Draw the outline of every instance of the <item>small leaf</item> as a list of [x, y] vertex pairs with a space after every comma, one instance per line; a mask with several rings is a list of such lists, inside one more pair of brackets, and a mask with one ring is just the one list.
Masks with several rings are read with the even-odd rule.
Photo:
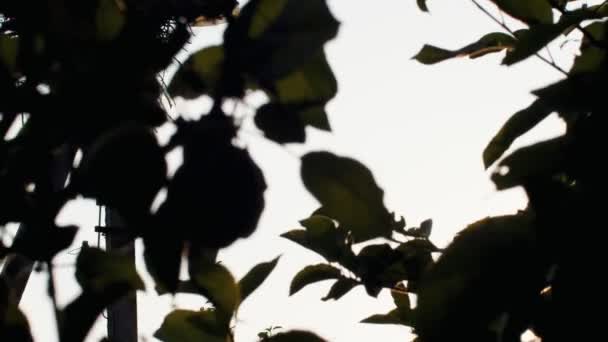
[[388, 324], [403, 325], [407, 325], [400, 319], [399, 314], [397, 309], [395, 309], [386, 314], [379, 314], [373, 315], [361, 321], [361, 323], [376, 324]]
[[489, 53], [496, 52], [511, 48], [515, 45], [515, 39], [513, 36], [499, 32], [493, 32], [485, 35], [475, 42], [457, 50], [448, 50], [429, 45], [424, 45], [423, 48], [412, 58], [423, 64], [433, 64], [441, 62], [451, 58], [466, 56], [472, 59], [480, 57]]
[[392, 216], [385, 207], [383, 202], [384, 192], [376, 183], [369, 169], [357, 161], [349, 158], [340, 157], [327, 152], [314, 152], [306, 155], [302, 158], [301, 175], [305, 186], [323, 206], [323, 214], [335, 219], [343, 226], [352, 232], [355, 242], [360, 242], [383, 236], [388, 237], [392, 232]]
[[134, 290], [144, 288], [143, 282], [137, 273], [133, 262], [129, 257], [104, 251], [97, 248], [89, 247], [83, 247], [80, 252], [76, 261], [76, 279], [83, 289], [84, 292], [100, 293], [106, 289], [117, 284], [124, 284]]
[[297, 114], [289, 111], [286, 107], [280, 104], [272, 103], [264, 105], [257, 110], [254, 120], [257, 127], [264, 132], [265, 137], [279, 143], [303, 143], [306, 139], [305, 125]]
[[429, 10], [427, 6], [427, 0], [415, 0], [417, 1], [417, 5], [420, 10], [424, 12], [429, 12]]
[[252, 268], [238, 283], [240, 291], [241, 303], [253, 292], [262, 284], [274, 269], [278, 262], [280, 257], [278, 257], [268, 262], [261, 263]]
[[488, 145], [484, 150], [483, 155], [484, 166], [487, 168], [500, 158], [516, 139], [530, 130], [548, 116], [553, 111], [541, 100], [537, 100], [528, 107], [516, 113], [509, 119], [492, 139]]
[[323, 301], [334, 300], [338, 300], [352, 290], [352, 289], [357, 286], [361, 284], [354, 279], [346, 278], [340, 278], [333, 284], [326, 296], [322, 298]]
[[492, 0], [500, 9], [511, 16], [531, 25], [540, 23], [549, 24], [553, 22], [553, 15], [552, 8], [549, 1], [545, 0]]
[[341, 271], [333, 266], [326, 264], [319, 264], [315, 265], [311, 265], [306, 267], [296, 274], [292, 280], [290, 287], [290, 296], [296, 293], [306, 286], [316, 282], [332, 279], [337, 279], [341, 278]]
[[209, 342], [226, 342], [228, 333], [226, 326], [225, 330], [217, 321], [213, 310], [202, 310], [198, 312], [185, 310], [175, 310], [166, 316], [160, 328], [154, 333], [154, 337], [164, 342], [198, 342], [202, 341]]
[[265, 341], [272, 342], [327, 342], [317, 335], [311, 332], [303, 331], [293, 330], [286, 332], [280, 333], [270, 337]]
[[197, 98], [205, 94], [213, 95], [215, 91], [221, 76], [221, 72], [224, 62], [224, 49], [220, 46], [211, 46], [203, 49], [191, 55], [185, 63], [179, 68], [168, 87], [169, 93], [173, 96], [180, 96], [189, 99]]

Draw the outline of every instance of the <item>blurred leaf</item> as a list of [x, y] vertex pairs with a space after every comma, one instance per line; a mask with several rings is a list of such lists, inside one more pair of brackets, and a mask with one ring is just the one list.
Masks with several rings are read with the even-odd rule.
[[10, 252], [9, 248], [7, 248], [0, 240], [0, 261]]
[[[602, 66], [606, 59], [606, 50], [596, 46], [592, 43], [588, 37], [584, 36], [581, 45], [581, 53], [575, 59], [572, 67], [570, 71], [571, 74], [576, 74], [592, 72], [599, 70]], [[608, 30], [608, 24], [605, 22], [595, 22], [584, 27], [585, 31], [589, 33], [598, 42], [606, 41]]]
[[419, 228], [412, 228], [408, 229], [405, 233], [406, 235], [416, 237], [423, 238], [427, 239], [430, 235], [432, 230], [432, 223], [433, 223], [432, 219], [428, 219], [424, 221], [423, 221], [420, 226]]
[[126, 256], [108, 252], [92, 247], [83, 247], [80, 252], [76, 261], [76, 279], [82, 288], [84, 292], [88, 292], [97, 293], [102, 292], [107, 288], [119, 284], [123, 284], [132, 289], [144, 289], [144, 285], [136, 270], [130, 258]]
[[429, 12], [429, 10], [427, 6], [427, 0], [415, 0], [417, 1], [417, 5], [421, 11], [425, 12]]
[[501, 10], [513, 17], [523, 21], [528, 24], [538, 24], [540, 23], [549, 24], [553, 22], [553, 15], [552, 8], [549, 1], [545, 0], [492, 0]]
[[150, 233], [144, 236], [143, 240], [144, 246], [144, 260], [148, 271], [156, 283], [156, 289], [159, 294], [168, 293], [175, 293], [177, 289], [179, 280], [179, 274], [182, 257], [183, 242], [179, 239], [163, 237], [161, 233]]
[[6, 68], [10, 72], [15, 72], [17, 65], [17, 61], [19, 46], [19, 39], [15, 37], [11, 37], [7, 35], [0, 35], [0, 66]]
[[272, 342], [327, 342], [317, 335], [311, 332], [303, 331], [293, 330], [286, 332], [280, 333], [270, 337], [270, 338], [265, 341]]
[[566, 112], [583, 113], [595, 110], [602, 110], [605, 105], [605, 94], [603, 90], [608, 86], [608, 71], [603, 68], [596, 72], [575, 74], [540, 89], [531, 92], [544, 101], [548, 107], [561, 113]]
[[224, 62], [224, 50], [222, 46], [209, 46], [191, 55], [185, 63], [179, 68], [168, 87], [169, 93], [173, 96], [180, 96], [189, 99], [193, 99], [205, 94], [213, 95], [220, 80], [222, 70]]
[[484, 165], [487, 168], [500, 158], [516, 139], [529, 131], [549, 115], [553, 111], [541, 100], [537, 100], [528, 107], [514, 114], [508, 120], [485, 148], [483, 154]]
[[516, 41], [515, 38], [507, 34], [499, 32], [493, 32], [485, 35], [477, 41], [462, 48], [457, 50], [448, 50], [429, 45], [424, 45], [422, 49], [413, 58], [424, 64], [435, 64], [451, 58], [457, 57], [468, 56], [472, 59], [477, 58], [489, 53], [496, 52], [511, 48], [515, 45]]
[[202, 295], [209, 299], [214, 305], [217, 311], [218, 319], [229, 321], [233, 314], [240, 300], [239, 295], [239, 288], [230, 272], [223, 266], [219, 264], [208, 264], [197, 268], [197, 273], [190, 275], [193, 282], [197, 287]]
[[334, 300], [338, 300], [341, 298], [357, 286], [361, 284], [353, 279], [343, 277], [337, 280], [332, 286], [326, 296], [322, 298], [323, 301]]
[[411, 325], [413, 320], [413, 312], [410, 301], [409, 295], [404, 291], [406, 291], [404, 287], [403, 291], [399, 290], [391, 290], [391, 295], [395, 304], [397, 308], [397, 313], [400, 319], [404, 324]]
[[498, 171], [492, 175], [492, 180], [496, 185], [499, 190], [521, 185], [527, 180], [543, 175], [550, 176], [562, 166], [566, 158], [569, 146], [568, 138], [560, 137], [545, 141], [519, 149], [508, 156], [500, 163]]
[[121, 32], [126, 22], [126, 17], [124, 12], [119, 8], [116, 0], [99, 0], [99, 6], [96, 13], [97, 37], [102, 40], [106, 41], [115, 39]]
[[265, 137], [279, 143], [303, 143], [306, 139], [305, 125], [297, 114], [289, 111], [287, 108], [280, 104], [274, 103], [270, 103], [264, 105], [257, 110], [254, 120], [257, 127], [264, 132]]
[[397, 309], [395, 309], [386, 314], [379, 314], [373, 315], [361, 321], [361, 323], [376, 324], [389, 324], [402, 325], [406, 325], [406, 323], [402, 321], [400, 317]]
[[228, 333], [227, 329], [223, 329], [216, 320], [214, 311], [210, 310], [193, 311], [183, 310], [175, 310], [166, 316], [160, 328], [154, 333], [154, 337], [164, 342], [199, 342], [203, 341], [207, 342], [226, 342]]
[[278, 262], [280, 257], [278, 257], [268, 262], [261, 263], [252, 268], [238, 283], [240, 291], [241, 303], [253, 292], [262, 284], [274, 269]]
[[289, 0], [254, 0], [248, 2], [242, 9], [240, 15], [227, 29], [224, 36], [227, 58], [233, 64], [243, 71], [251, 74], [262, 83], [269, 84], [273, 81], [282, 78], [303, 64], [309, 62], [322, 48], [325, 43], [336, 36], [339, 24], [330, 12], [325, 0], [311, 0], [307, 1]]
[[319, 264], [315, 265], [311, 265], [306, 267], [296, 274], [292, 280], [290, 287], [290, 296], [296, 293], [306, 286], [316, 282], [332, 279], [337, 279], [341, 278], [341, 271], [333, 266], [326, 264]]
[[33, 342], [27, 317], [20, 311], [17, 305], [10, 296], [10, 290], [4, 278], [0, 278], [0, 341], [14, 341]]
[[384, 192], [376, 183], [369, 169], [357, 161], [349, 158], [340, 157], [327, 152], [312, 152], [302, 157], [301, 175], [305, 186], [323, 206], [323, 214], [335, 219], [343, 226], [352, 232], [355, 242], [360, 242], [379, 237], [390, 237], [392, 232], [392, 217], [385, 207], [383, 202]]

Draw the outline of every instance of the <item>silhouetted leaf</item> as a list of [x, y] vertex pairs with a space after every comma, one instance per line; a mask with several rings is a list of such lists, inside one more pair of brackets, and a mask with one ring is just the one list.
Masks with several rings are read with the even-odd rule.
[[[581, 53], [575, 59], [570, 72], [572, 74], [594, 72], [599, 70], [602, 66], [606, 59], [606, 50], [596, 46], [593, 42], [590, 41], [589, 37], [584, 36], [581, 45]], [[608, 30], [608, 25], [604, 22], [595, 22], [584, 27], [585, 31], [589, 33], [596, 42], [606, 41]]]
[[405, 288], [402, 290], [391, 290], [391, 295], [395, 304], [397, 308], [397, 313], [400, 319], [404, 324], [411, 325], [413, 320], [413, 312], [410, 301], [409, 295], [405, 292]]
[[52, 260], [55, 255], [61, 251], [69, 247], [72, 243], [78, 231], [78, 227], [74, 226], [60, 227], [52, 225], [47, 227], [44, 222], [33, 222], [35, 223], [23, 229], [23, 232], [16, 238], [11, 247], [15, 252], [22, 254], [33, 260], [42, 261], [47, 261]]
[[224, 49], [220, 46], [211, 46], [203, 49], [191, 55], [185, 63], [180, 67], [171, 81], [168, 89], [171, 96], [180, 96], [189, 99], [193, 99], [205, 94], [213, 95], [219, 82], [224, 61]]
[[483, 160], [486, 168], [492, 165], [496, 160], [500, 158], [516, 139], [530, 130], [550, 114], [552, 110], [544, 104], [542, 100], [537, 100], [528, 107], [514, 114], [501, 128], [486, 147], [483, 153]]
[[296, 274], [292, 280], [290, 287], [290, 296], [296, 293], [306, 286], [316, 282], [332, 279], [337, 279], [341, 278], [341, 271], [333, 266], [326, 264], [319, 264], [315, 265], [311, 265], [306, 267]]
[[228, 334], [216, 320], [215, 313], [211, 310], [192, 311], [184, 310], [175, 310], [167, 315], [164, 320], [161, 327], [154, 333], [154, 337], [164, 342], [199, 342], [203, 341], [216, 342], [226, 342]]
[[379, 314], [373, 315], [361, 321], [361, 323], [376, 324], [388, 324], [403, 325], [407, 324], [401, 320], [397, 309], [395, 309], [386, 314]]
[[113, 0], [99, 0], [99, 6], [97, 9], [96, 17], [97, 37], [102, 40], [106, 41], [114, 39], [119, 35], [125, 25], [126, 19], [125, 13], [119, 8], [117, 1]]
[[334, 300], [338, 300], [352, 290], [356, 286], [360, 285], [360, 283], [353, 279], [343, 277], [337, 280], [332, 286], [326, 296], [322, 298], [323, 301]]
[[4, 278], [0, 278], [0, 341], [15, 341], [32, 342], [33, 340], [32, 336], [31, 336], [29, 324], [26, 316], [19, 310], [18, 306], [10, 296], [10, 290]]
[[253, 292], [262, 284], [274, 269], [279, 261], [279, 256], [271, 261], [258, 264], [253, 268], [240, 280], [238, 284], [240, 291], [240, 299], [241, 303]]
[[427, 0], [415, 0], [417, 1], [417, 5], [421, 11], [428, 12], [429, 12], [429, 10], [427, 6]]
[[498, 189], [504, 189], [523, 184], [526, 180], [543, 175], [550, 176], [562, 166], [565, 160], [569, 146], [569, 140], [563, 137], [560, 137], [522, 148], [514, 152], [503, 160], [500, 164], [497, 172], [492, 175], [492, 179]]
[[543, 23], [547, 24], [553, 22], [553, 15], [552, 8], [549, 1], [545, 0], [492, 0], [501, 10], [515, 18], [523, 21], [528, 24], [536, 24]]
[[427, 219], [421, 223], [420, 227], [416, 228], [411, 228], [406, 231], [405, 234], [411, 236], [422, 238], [427, 238], [430, 236], [432, 229], [432, 219]]
[[280, 143], [303, 143], [306, 139], [305, 125], [297, 114], [290, 111], [281, 104], [270, 103], [258, 108], [254, 121], [257, 127], [262, 130], [267, 138]]
[[327, 342], [317, 335], [311, 332], [295, 330], [286, 332], [280, 333], [270, 337], [270, 338], [265, 341], [272, 342]]
[[[459, 234], [425, 275], [422, 281], [418, 295], [415, 319], [416, 330], [422, 340], [434, 340], [443, 336], [469, 336], [471, 332], [479, 333], [508, 308], [514, 308], [526, 304], [526, 296], [538, 294], [544, 281], [542, 253], [537, 247], [537, 238], [530, 213], [521, 213], [517, 215], [487, 218], [469, 226]], [[467, 314], [462, 314], [465, 307]]]
[[283, 77], [304, 63], [306, 63], [322, 49], [324, 43], [336, 36], [339, 24], [330, 12], [324, 0], [312, 0], [303, 2], [296, 0], [254, 0], [247, 3], [243, 8], [238, 18], [227, 29], [224, 37], [227, 56], [230, 65], [234, 64], [244, 71], [251, 74], [263, 83], [268, 83]]
[[156, 289], [159, 294], [176, 292], [179, 280], [179, 274], [182, 256], [183, 243], [180, 239], [163, 237], [160, 229], [169, 227], [158, 227], [159, 232], [151, 233], [145, 235], [143, 240], [144, 246], [144, 260], [148, 271], [156, 283]]
[[499, 32], [493, 32], [485, 35], [477, 41], [462, 48], [457, 50], [448, 50], [429, 45], [424, 45], [422, 49], [413, 58], [424, 64], [435, 64], [451, 58], [457, 57], [468, 56], [471, 58], [477, 58], [489, 53], [501, 51], [513, 47], [516, 42], [515, 38], [507, 34]]
[[0, 261], [8, 254], [10, 250], [0, 241]]
[[82, 288], [84, 292], [98, 293], [102, 292], [107, 288], [120, 284], [124, 284], [131, 289], [144, 289], [143, 282], [137, 273], [133, 264], [129, 257], [104, 251], [93, 247], [83, 247], [80, 252], [76, 261], [76, 279]]
[[233, 314], [240, 300], [239, 295], [239, 289], [231, 273], [223, 266], [219, 264], [209, 264], [205, 265], [201, 265], [197, 269], [197, 273], [190, 275], [192, 281], [203, 295], [213, 303], [217, 311], [218, 319], [228, 321]]
[[305, 155], [302, 159], [301, 175], [305, 186], [323, 206], [323, 214], [335, 219], [343, 226], [352, 232], [355, 242], [359, 242], [383, 236], [388, 237], [392, 232], [392, 217], [385, 207], [383, 202], [384, 192], [376, 183], [370, 171], [362, 164], [352, 159], [337, 156], [327, 152], [315, 152]]

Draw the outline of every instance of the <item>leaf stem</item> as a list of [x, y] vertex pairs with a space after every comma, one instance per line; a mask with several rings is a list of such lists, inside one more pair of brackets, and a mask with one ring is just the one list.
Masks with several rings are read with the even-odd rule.
[[[505, 23], [502, 22], [493, 15], [485, 8], [479, 4], [476, 0], [471, 0], [472, 3], [487, 16], [495, 22], [512, 35], [516, 40], [518, 39], [515, 35], [514, 31], [508, 27]], [[563, 69], [555, 63], [549, 60], [541, 55], [538, 52], [534, 55], [544, 62], [566, 76], [568, 76], [568, 72]]]

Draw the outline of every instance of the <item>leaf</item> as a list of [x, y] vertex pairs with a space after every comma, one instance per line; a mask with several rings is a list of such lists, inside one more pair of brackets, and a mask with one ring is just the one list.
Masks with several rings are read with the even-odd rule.
[[525, 181], [542, 175], [551, 175], [560, 169], [565, 161], [569, 147], [569, 140], [564, 136], [553, 139], [522, 148], [516, 151], [504, 159], [500, 164], [497, 172], [492, 175], [492, 180], [499, 190], [510, 188], [518, 185], [522, 185]]
[[160, 232], [154, 232], [146, 234], [143, 239], [144, 247], [144, 260], [148, 271], [156, 283], [156, 289], [159, 294], [168, 293], [175, 293], [177, 289], [179, 281], [179, 274], [182, 257], [183, 242], [179, 239], [163, 237], [160, 229], [157, 230]]
[[59, 227], [52, 224], [48, 226], [49, 222], [34, 222], [31, 226], [27, 226], [20, 235], [12, 244], [11, 249], [18, 253], [26, 256], [32, 260], [43, 261], [48, 261], [53, 259], [56, 254], [70, 246], [74, 240], [79, 228], [75, 226]]
[[271, 337], [264, 341], [273, 342], [327, 342], [317, 335], [311, 332], [295, 330], [281, 333], [271, 336]]
[[324, 44], [337, 35], [339, 24], [330, 12], [325, 0], [311, 0], [307, 1], [289, 0], [254, 0], [247, 3], [243, 8], [239, 16], [227, 29], [224, 36], [227, 58], [230, 65], [234, 65], [241, 70], [252, 75], [263, 84], [268, 84], [275, 80], [283, 77], [309, 61], [320, 52]]
[[120, 34], [126, 23], [126, 17], [122, 10], [120, 9], [116, 0], [99, 0], [99, 6], [96, 13], [96, 17], [97, 37], [103, 41], [107, 41], [115, 39]]
[[290, 296], [296, 293], [306, 286], [316, 282], [332, 279], [337, 279], [341, 278], [341, 271], [333, 266], [326, 264], [319, 264], [315, 265], [311, 265], [306, 267], [296, 274], [292, 280], [290, 287]]
[[104, 251], [97, 248], [89, 247], [83, 247], [80, 252], [76, 261], [76, 279], [82, 288], [84, 292], [99, 293], [110, 287], [123, 284], [132, 289], [144, 289], [143, 282], [137, 273], [133, 262], [129, 257]]
[[427, 0], [416, 0], [418, 8], [422, 11], [425, 12], [429, 12], [429, 10], [427, 6]]
[[219, 264], [209, 264], [198, 267], [195, 274], [190, 274], [192, 282], [196, 285], [202, 295], [209, 299], [214, 305], [217, 311], [218, 319], [229, 321], [233, 314], [239, 302], [239, 288], [230, 272], [223, 266]]
[[424, 221], [423, 221], [420, 226], [419, 228], [412, 228], [408, 229], [405, 233], [406, 235], [420, 238], [424, 238], [426, 239], [430, 236], [432, 229], [432, 219], [428, 219]]
[[[602, 66], [606, 59], [606, 50], [596, 46], [590, 41], [589, 37], [584, 36], [581, 45], [581, 54], [576, 57], [569, 74], [577, 74], [594, 72], [599, 70]], [[584, 30], [590, 34], [597, 42], [606, 41], [608, 30], [608, 24], [605, 22], [595, 22], [584, 27]]]
[[257, 127], [264, 132], [265, 137], [279, 143], [303, 143], [306, 139], [305, 125], [297, 114], [291, 112], [282, 105], [274, 103], [270, 103], [264, 105], [257, 110], [254, 120]]
[[477, 58], [489, 53], [496, 52], [511, 48], [515, 45], [516, 41], [513, 36], [499, 32], [493, 32], [485, 35], [475, 42], [457, 50], [448, 50], [429, 45], [424, 45], [423, 48], [412, 58], [423, 64], [434, 64], [456, 57], [467, 56], [472, 59]]
[[0, 341], [13, 341], [34, 342], [30, 330], [29, 323], [26, 316], [19, 310], [18, 306], [10, 296], [10, 290], [4, 278], [0, 278]]
[[361, 284], [353, 279], [343, 277], [337, 280], [332, 286], [326, 296], [322, 298], [323, 301], [334, 300], [338, 300], [341, 298], [357, 286]]
[[[472, 224], [458, 234], [433, 266], [426, 272], [420, 285], [415, 312], [416, 330], [422, 340], [434, 340], [449, 336], [467, 336], [467, 332], [475, 332], [484, 331], [490, 322], [509, 308], [516, 307], [527, 296], [537, 295], [544, 285], [544, 271], [543, 252], [539, 248], [532, 214], [525, 212], [515, 215], [486, 218]], [[463, 307], [468, 314], [463, 315]]]
[[323, 206], [323, 214], [336, 220], [347, 229], [351, 231], [355, 242], [360, 242], [383, 236], [388, 237], [392, 235], [392, 216], [385, 207], [383, 202], [384, 192], [376, 183], [369, 169], [354, 159], [337, 156], [328, 152], [312, 152], [302, 157], [301, 175], [305, 186]]
[[399, 290], [391, 290], [391, 295], [395, 304], [397, 308], [397, 313], [400, 320], [403, 324], [410, 325], [413, 323], [413, 311], [411, 305], [409, 296], [407, 292], [406, 293], [404, 287], [403, 291]]
[[0, 241], [0, 262], [10, 251], [10, 249], [8, 248]]
[[0, 35], [0, 66], [5, 68], [10, 72], [15, 72], [17, 65], [17, 60], [19, 48], [19, 39], [15, 37], [11, 37], [7, 35]]
[[278, 102], [286, 104], [324, 104], [337, 95], [338, 87], [337, 81], [327, 60], [325, 53], [322, 50], [303, 65], [292, 72], [281, 78], [277, 79], [273, 86], [271, 93], [275, 96]]
[[213, 95], [217, 89], [216, 88], [220, 79], [225, 57], [223, 46], [209, 46], [191, 55], [185, 63], [180, 67], [171, 81], [168, 88], [169, 93], [173, 96], [180, 96], [189, 99], [193, 99], [205, 94]]
[[198, 342], [202, 341], [209, 342], [226, 342], [228, 333], [227, 329], [223, 329], [216, 320], [215, 313], [211, 310], [192, 311], [184, 310], [175, 310], [166, 316], [160, 328], [154, 333], [154, 337], [164, 342]]
[[553, 15], [552, 8], [549, 1], [545, 0], [492, 0], [499, 8], [509, 15], [522, 21], [530, 25], [538, 24], [542, 23], [549, 24], [553, 22]]
[[528, 107], [514, 114], [501, 128], [486, 147], [483, 153], [483, 159], [485, 167], [487, 168], [503, 155], [505, 151], [509, 149], [511, 145], [516, 139], [530, 130], [538, 124], [552, 112], [551, 108], [546, 105], [543, 100], [538, 99]]
[[262, 284], [274, 269], [278, 262], [280, 257], [277, 257], [271, 261], [258, 264], [254, 267], [240, 280], [238, 284], [240, 291], [241, 303], [253, 292]]
[[401, 320], [397, 309], [395, 309], [386, 314], [379, 314], [373, 315], [361, 321], [361, 323], [376, 324], [388, 324], [403, 325], [407, 324]]

